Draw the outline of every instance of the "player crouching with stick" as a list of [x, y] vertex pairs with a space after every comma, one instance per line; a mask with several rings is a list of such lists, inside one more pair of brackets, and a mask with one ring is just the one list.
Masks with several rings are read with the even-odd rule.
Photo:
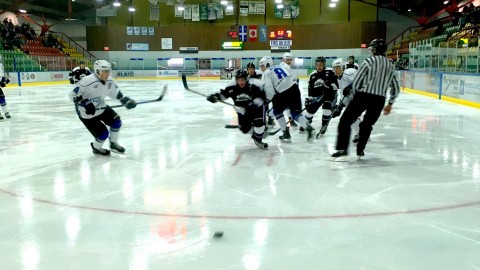
[[[133, 100], [122, 94], [117, 85], [113, 80], [111, 76], [111, 66], [109, 62], [105, 60], [97, 60], [94, 64], [94, 73], [83, 78], [77, 85], [70, 95], [75, 105], [76, 111], [81, 121], [95, 138], [91, 145], [93, 153], [99, 155], [110, 155], [110, 151], [103, 148], [102, 147], [108, 137], [110, 140], [110, 149], [113, 152], [123, 154], [126, 149], [118, 144], [119, 131], [122, 125], [120, 117], [113, 109], [107, 106], [104, 100], [107, 96], [113, 99], [114, 98], [118, 99], [128, 110], [136, 107], [137, 103]], [[106, 126], [111, 127], [109, 132]]]
[[215, 93], [208, 96], [207, 100], [213, 103], [230, 98], [234, 100], [235, 107], [234, 108], [238, 116], [239, 129], [245, 134], [250, 132], [253, 124], [253, 132], [252, 137], [256, 146], [262, 149], [268, 149], [268, 144], [261, 141], [265, 131], [265, 95], [260, 86], [248, 81], [248, 72], [244, 69], [239, 69], [235, 75], [235, 81], [231, 82], [224, 90], [222, 89], [219, 93]]

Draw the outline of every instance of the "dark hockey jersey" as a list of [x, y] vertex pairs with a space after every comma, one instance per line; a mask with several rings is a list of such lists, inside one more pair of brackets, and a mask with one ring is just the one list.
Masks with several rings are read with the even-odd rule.
[[[75, 67], [69, 74], [70, 77], [74, 79], [74, 81], [79, 81], [82, 77], [90, 75], [91, 73], [88, 67], [86, 67], [83, 69], [82, 69], [79, 67]], [[82, 76], [83, 75], [85, 76]]]
[[262, 98], [260, 99], [265, 100], [265, 96], [264, 92], [257, 84], [247, 81], [247, 82], [244, 88], [240, 88], [234, 81], [224, 89], [221, 90], [220, 93], [225, 99], [231, 98], [237, 106], [243, 107], [247, 107], [250, 102], [257, 98]]
[[308, 87], [308, 96], [312, 97], [316, 97], [324, 94], [324, 91], [336, 91], [339, 87], [337, 77], [332, 69], [327, 69], [320, 72], [316, 71], [310, 74], [309, 78]]

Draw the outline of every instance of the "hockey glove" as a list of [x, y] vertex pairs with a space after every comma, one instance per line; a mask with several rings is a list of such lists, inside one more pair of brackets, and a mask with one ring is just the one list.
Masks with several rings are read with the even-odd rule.
[[253, 101], [253, 104], [258, 107], [260, 107], [264, 105], [264, 103], [263, 99], [259, 98], [255, 98]]
[[9, 78], [6, 78], [5, 84], [9, 84], [10, 80]]
[[333, 111], [332, 116], [332, 118], [338, 117], [341, 113], [344, 107], [345, 107], [343, 103], [342, 103], [336, 107]]
[[87, 116], [88, 115], [94, 115], [96, 111], [95, 105], [88, 99], [84, 99], [78, 104], [81, 106], [85, 108]]
[[137, 103], [133, 100], [126, 96], [124, 96], [124, 97], [120, 99], [120, 102], [128, 109], [132, 109], [136, 107], [137, 105]]
[[212, 103], [216, 103], [217, 101], [221, 99], [220, 96], [220, 94], [218, 93], [214, 93], [216, 94], [212, 94], [207, 97], [207, 100]]
[[6, 86], [5, 82], [1, 81], [3, 82], [0, 82], [0, 87], [5, 87]]
[[74, 84], [74, 79], [73, 78], [69, 78], [70, 84]]
[[348, 85], [350, 86], [346, 86], [343, 90], [343, 96], [345, 97], [350, 95], [352, 91], [352, 85]]
[[314, 102], [316, 100], [312, 97], [309, 97], [305, 98], [305, 106], [306, 108], [310, 107]]

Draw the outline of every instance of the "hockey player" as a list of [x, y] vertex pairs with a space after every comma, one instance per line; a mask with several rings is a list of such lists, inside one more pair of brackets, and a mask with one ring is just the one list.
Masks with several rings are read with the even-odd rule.
[[359, 65], [356, 63], [355, 62], [355, 57], [353, 56], [349, 56], [347, 63], [345, 65], [345, 70], [351, 68], [353, 68], [357, 70], [359, 69]]
[[[293, 56], [291, 53], [287, 52], [282, 55], [282, 60], [280, 64], [283, 67], [291, 74], [293, 74], [291, 65], [293, 60]], [[292, 120], [292, 116], [291, 112], [289, 108], [286, 109], [288, 110], [286, 110], [289, 117], [289, 122], [292, 127], [297, 127], [297, 124]], [[274, 116], [272, 111], [269, 116], [269, 117], [273, 118]], [[297, 85], [299, 82], [298, 77], [297, 79]]]
[[301, 100], [301, 94], [297, 83], [297, 79], [287, 70], [281, 65], [273, 65], [272, 57], [266, 56], [260, 60], [259, 64], [261, 69], [264, 73], [262, 77], [264, 84], [264, 89], [267, 100], [273, 100], [273, 111], [283, 133], [279, 138], [283, 141], [290, 142], [291, 140], [291, 136], [285, 119], [283, 113], [285, 109], [290, 108], [293, 120], [298, 122], [308, 133], [308, 141], [312, 140], [314, 130], [310, 125], [306, 117], [301, 114], [302, 107]]
[[[109, 107], [101, 109], [107, 105], [104, 100], [107, 96], [118, 99], [128, 110], [136, 107], [136, 102], [128, 97], [123, 95], [116, 84], [112, 79], [111, 74], [111, 66], [109, 62], [105, 60], [97, 60], [94, 64], [94, 74], [87, 76], [81, 80], [70, 94], [73, 100], [78, 115], [81, 121], [93, 136], [95, 141], [91, 143], [92, 150], [94, 154], [103, 155], [110, 155], [110, 151], [102, 147], [106, 139], [110, 138], [110, 150], [117, 153], [124, 153], [126, 149], [118, 144], [119, 131], [122, 124], [120, 117], [113, 109]], [[110, 126], [110, 133], [107, 129], [106, 126]]]
[[69, 74], [70, 78], [69, 77], [70, 84], [77, 84], [82, 78], [91, 74], [91, 73], [89, 68], [85, 66], [85, 62], [83, 60], [79, 62], [79, 66], [75, 67]]
[[[334, 71], [337, 76], [339, 85], [338, 98], [337, 97], [338, 103], [332, 113], [332, 119], [340, 115], [344, 107], [348, 105], [353, 98], [352, 86], [357, 70], [354, 68], [350, 68], [343, 70], [345, 66], [345, 62], [341, 57], [332, 62], [332, 67]], [[354, 143], [358, 142], [359, 123], [362, 121], [360, 117], [352, 124], [352, 128], [355, 135], [353, 141]]]
[[207, 100], [213, 103], [230, 98], [234, 100], [235, 107], [238, 117], [239, 129], [245, 134], [250, 132], [253, 124], [253, 131], [252, 138], [256, 146], [266, 150], [269, 144], [262, 142], [265, 129], [265, 111], [264, 107], [265, 98], [265, 94], [261, 89], [261, 85], [257, 85], [256, 82], [248, 80], [248, 74], [246, 69], [239, 69], [235, 75], [235, 81], [230, 82], [225, 89], [222, 89], [219, 93], [215, 93], [208, 96]]
[[[365, 115], [360, 125], [359, 138], [356, 149], [358, 158], [364, 157], [364, 151], [374, 125], [379, 118], [383, 110], [384, 115], [388, 115], [391, 112], [392, 106], [398, 96], [400, 90], [396, 75], [396, 71], [385, 55], [387, 47], [385, 40], [381, 39], [375, 39], [370, 42], [369, 50], [372, 55], [363, 62], [354, 80], [352, 88], [355, 92], [352, 100], [341, 117], [338, 127], [338, 132], [336, 150], [332, 157], [336, 158], [348, 155], [349, 140], [351, 132], [351, 124], [365, 111]], [[388, 103], [385, 107], [386, 97], [389, 88], [391, 88]]]
[[[3, 92], [2, 88], [6, 87], [6, 86], [10, 81], [10, 79], [9, 78], [5, 76], [4, 67], [2, 63], [0, 63], [0, 106], [2, 109], [4, 113], [6, 118], [11, 118], [11, 117], [8, 111], [7, 104], [5, 98], [4, 92]], [[0, 111], [0, 120], [4, 120], [4, 118]]]
[[254, 63], [251, 62], [247, 64], [248, 79], [254, 78], [255, 79], [261, 79], [262, 75], [262, 73], [261, 72], [257, 72], [256, 67]]
[[323, 57], [317, 57], [315, 61], [316, 71], [310, 74], [308, 85], [308, 97], [305, 99], [306, 117], [311, 124], [314, 115], [321, 106], [322, 108], [322, 126], [319, 133], [317, 136], [325, 134], [330, 120], [332, 116], [332, 108], [335, 103], [338, 87], [337, 77], [333, 71], [326, 67], [326, 59]]

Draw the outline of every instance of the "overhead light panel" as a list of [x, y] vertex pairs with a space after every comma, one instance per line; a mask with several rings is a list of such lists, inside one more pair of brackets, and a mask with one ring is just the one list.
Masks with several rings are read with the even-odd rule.
[[283, 9], [284, 7], [284, 5], [282, 4], [277, 4], [277, 9]]
[[233, 10], [233, 8], [234, 10], [233, 5], [229, 5], [225, 8], [228, 10]]
[[281, 4], [282, 2], [282, 0], [275, 0], [276, 5], [277, 4]]
[[183, 11], [185, 9], [184, 6], [178, 6], [178, 9], [179, 11]]
[[116, 7], [122, 6], [121, 5], [121, 3], [117, 1], [112, 4]]
[[335, 8], [336, 7], [336, 3], [330, 3], [329, 6], [331, 8]]
[[332, 0], [332, 3], [337, 3], [339, 1], [337, 0]]
[[25, 13], [23, 14], [27, 13], [27, 11], [23, 9], [19, 9], [20, 14], [21, 13]]
[[227, 5], [228, 3], [228, 1], [224, 0], [222, 0], [220, 3], [223, 5]]
[[130, 12], [135, 12], [136, 9], [133, 7], [129, 7], [128, 10]]
[[411, 12], [413, 10], [410, 8], [409, 7], [408, 12]]
[[449, 0], [447, 0], [443, 2], [445, 6], [446, 5], [449, 3]]

